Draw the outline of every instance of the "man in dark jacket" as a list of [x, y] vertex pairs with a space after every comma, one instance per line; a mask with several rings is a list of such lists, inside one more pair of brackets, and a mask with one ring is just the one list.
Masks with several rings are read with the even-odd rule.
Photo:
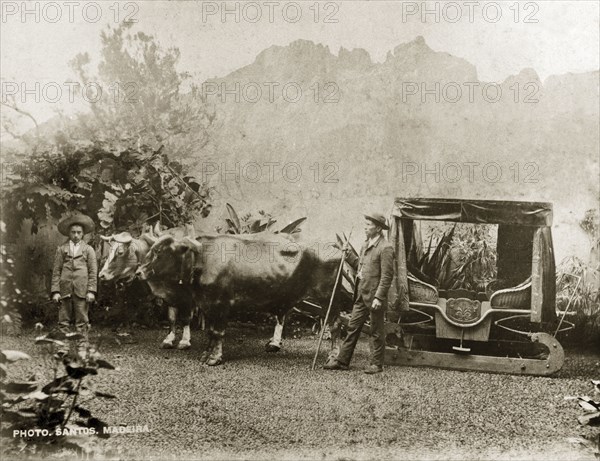
[[90, 217], [80, 214], [74, 214], [59, 223], [58, 228], [61, 233], [69, 237], [69, 241], [59, 246], [56, 253], [52, 277], [52, 300], [59, 305], [59, 329], [65, 333], [69, 333], [70, 325], [74, 323], [77, 332], [81, 333], [85, 339], [78, 341], [79, 351], [83, 353], [86, 349], [88, 344], [87, 338], [89, 326], [88, 309], [88, 303], [94, 302], [97, 289], [97, 264], [95, 250], [82, 240], [84, 235], [94, 230], [94, 223]]
[[329, 370], [344, 370], [349, 368], [349, 364], [360, 335], [363, 326], [369, 315], [371, 324], [371, 350], [372, 354], [370, 364], [364, 371], [369, 374], [377, 373], [383, 371], [383, 366], [385, 347], [384, 320], [386, 308], [388, 291], [392, 283], [394, 254], [393, 246], [384, 237], [382, 231], [388, 229], [385, 217], [377, 212], [365, 216], [365, 233], [367, 240], [361, 250], [358, 262], [357, 278], [355, 282], [355, 300], [348, 328], [348, 333], [340, 349], [338, 356], [325, 364], [324, 369]]

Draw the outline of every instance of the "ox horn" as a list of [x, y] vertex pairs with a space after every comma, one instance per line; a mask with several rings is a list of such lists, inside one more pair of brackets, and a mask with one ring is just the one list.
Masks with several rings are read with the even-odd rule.
[[100, 238], [105, 241], [108, 242], [112, 241], [114, 237], [114, 235], [108, 236], [100, 235]]
[[161, 231], [161, 226], [160, 221], [157, 221], [154, 227], [154, 234], [159, 237], [163, 236], [164, 234], [165, 233]]

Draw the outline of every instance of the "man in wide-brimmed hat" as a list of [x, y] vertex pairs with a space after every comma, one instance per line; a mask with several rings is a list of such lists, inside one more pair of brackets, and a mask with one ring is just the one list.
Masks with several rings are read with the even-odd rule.
[[[370, 317], [371, 327], [371, 355], [370, 364], [364, 371], [369, 374], [380, 373], [383, 369], [385, 346], [384, 321], [388, 291], [392, 283], [394, 254], [393, 246], [383, 237], [383, 230], [389, 230], [385, 217], [379, 213], [365, 214], [365, 234], [367, 239], [360, 252], [354, 296], [355, 300], [348, 328], [348, 333], [340, 349], [338, 356], [325, 364], [324, 369], [329, 370], [347, 370], [365, 321]], [[350, 263], [357, 262], [349, 259]]]
[[65, 333], [69, 333], [71, 323], [75, 324], [76, 331], [82, 334], [84, 338], [78, 342], [80, 352], [84, 352], [87, 348], [87, 336], [89, 327], [88, 304], [94, 302], [97, 289], [97, 264], [95, 250], [82, 240], [84, 235], [94, 230], [94, 223], [90, 217], [79, 213], [75, 213], [61, 221], [57, 226], [60, 233], [70, 238], [67, 242], [59, 246], [56, 253], [53, 271], [51, 292], [53, 301], [59, 304], [59, 329]]

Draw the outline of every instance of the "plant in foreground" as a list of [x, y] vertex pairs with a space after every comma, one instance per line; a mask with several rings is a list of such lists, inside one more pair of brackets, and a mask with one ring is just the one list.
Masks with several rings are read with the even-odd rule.
[[81, 354], [75, 352], [76, 348], [72, 347], [71, 352], [64, 354], [55, 351], [66, 347], [66, 341], [77, 341], [82, 338], [79, 333], [65, 334], [56, 330], [48, 334], [37, 337], [34, 343], [45, 348], [51, 363], [52, 380], [45, 383], [37, 380], [35, 375], [26, 381], [11, 380], [8, 376], [8, 366], [18, 361], [32, 359], [29, 355], [19, 351], [7, 350], [0, 351], [0, 403], [1, 435], [4, 442], [2, 451], [4, 455], [22, 453], [39, 456], [64, 450], [74, 450], [78, 453], [90, 454], [98, 451], [95, 437], [106, 438], [111, 435], [104, 430], [108, 425], [94, 416], [84, 404], [96, 398], [115, 399], [114, 395], [97, 391], [90, 379], [92, 375], [97, 375], [99, 369], [116, 369], [113, 365], [101, 359], [99, 354], [92, 346]]

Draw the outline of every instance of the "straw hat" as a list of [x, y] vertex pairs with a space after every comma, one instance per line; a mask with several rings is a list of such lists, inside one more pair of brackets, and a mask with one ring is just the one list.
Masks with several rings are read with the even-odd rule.
[[385, 230], [389, 230], [386, 219], [383, 214], [375, 212], [368, 214], [364, 214], [365, 218], [371, 221], [380, 227]]
[[69, 232], [72, 225], [80, 225], [83, 229], [84, 234], [90, 233], [94, 230], [95, 226], [93, 220], [89, 217], [83, 214], [79, 213], [75, 213], [59, 222], [58, 227], [59, 232], [65, 236], [69, 236]]

